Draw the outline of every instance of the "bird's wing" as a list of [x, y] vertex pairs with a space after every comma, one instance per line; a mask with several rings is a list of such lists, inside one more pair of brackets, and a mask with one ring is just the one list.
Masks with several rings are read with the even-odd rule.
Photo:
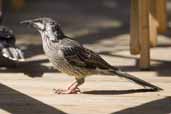
[[6, 47], [8, 48], [3, 48], [1, 51], [1, 52], [4, 57], [14, 61], [24, 61], [24, 58], [23, 53], [20, 49], [13, 47]]
[[94, 68], [108, 69], [110, 66], [105, 60], [104, 62], [104, 58], [103, 60], [99, 55], [92, 51], [81, 46], [66, 46], [62, 48], [62, 51], [64, 55], [64, 58], [71, 64], [79, 67]]

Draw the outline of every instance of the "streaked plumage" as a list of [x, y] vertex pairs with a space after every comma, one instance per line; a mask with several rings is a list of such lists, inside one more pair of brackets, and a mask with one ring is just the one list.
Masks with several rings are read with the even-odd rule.
[[79, 92], [78, 86], [82, 84], [83, 83], [86, 76], [96, 74], [108, 74], [113, 75], [115, 74], [119, 76], [119, 77], [123, 77], [129, 80], [131, 80], [140, 85], [143, 86], [151, 88], [155, 90], [160, 90], [162, 89], [158, 87], [133, 76], [129, 74], [123, 72], [119, 69], [110, 65], [102, 58], [96, 53], [84, 47], [78, 42], [64, 35], [58, 23], [56, 23], [53, 19], [49, 18], [38, 18], [36, 19], [23, 21], [22, 23], [26, 24], [30, 24], [39, 31], [42, 37], [43, 47], [44, 50], [50, 61], [53, 65], [56, 68], [60, 71], [67, 74], [75, 77], [76, 81], [76, 82], [72, 83], [66, 90], [56, 90], [56, 92], [60, 94], [69, 93], [75, 93]]

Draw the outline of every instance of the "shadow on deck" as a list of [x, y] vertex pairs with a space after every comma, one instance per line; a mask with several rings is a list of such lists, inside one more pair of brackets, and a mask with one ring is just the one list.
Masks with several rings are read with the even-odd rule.
[[66, 114], [66, 113], [60, 110], [53, 107], [42, 102], [31, 97], [20, 92], [13, 89], [2, 84], [0, 84], [0, 109], [1, 109], [12, 114]]
[[116, 112], [112, 113], [113, 114], [170, 114], [171, 112], [171, 97], [167, 97], [162, 99], [157, 100], [147, 103], [143, 104], [139, 106], [133, 107], [126, 109]]

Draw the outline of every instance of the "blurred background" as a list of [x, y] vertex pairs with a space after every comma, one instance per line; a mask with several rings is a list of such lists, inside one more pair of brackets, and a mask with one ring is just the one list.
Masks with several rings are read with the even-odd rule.
[[[64, 32], [69, 36], [74, 38], [83, 44], [87, 47], [97, 52], [103, 56], [103, 57], [108, 59], [108, 61], [117, 66], [119, 66], [126, 70], [133, 70], [137, 69], [135, 66], [135, 61], [137, 60], [137, 56], [130, 55], [129, 49], [129, 45], [130, 11], [130, 0], [69, 0], [3, 0], [3, 19], [2, 24], [11, 27], [15, 31], [17, 38], [17, 45], [22, 48], [25, 53], [25, 57], [29, 60], [42, 59], [46, 59], [43, 53], [41, 43], [41, 39], [39, 33], [32, 29], [23, 25], [20, 25], [19, 22], [26, 19], [30, 19], [38, 17], [49, 17], [53, 18], [60, 23], [62, 27]], [[168, 26], [168, 31], [164, 33], [159, 35], [158, 47], [153, 48], [151, 52], [151, 60], [156, 64], [152, 64], [152, 68], [159, 70], [161, 68], [170, 66], [171, 54], [169, 55], [169, 51], [165, 52], [164, 50], [169, 50], [171, 43], [171, 30], [169, 29], [171, 25], [170, 19], [171, 15], [171, 0], [168, 0], [167, 4]], [[164, 55], [157, 55], [160, 53], [167, 53]]]
[[[129, 16], [130, 0], [125, 1], [125, 0], [84, 0], [73, 0], [75, 1], [67, 0], [10, 0], [3, 0], [3, 19], [2, 24], [6, 25], [12, 28], [16, 32], [18, 46], [22, 47], [25, 51], [25, 55], [27, 58], [42, 54], [41, 39], [39, 33], [32, 29], [28, 27], [19, 24], [19, 22], [25, 19], [30, 19], [38, 17], [49, 17], [53, 18], [60, 23], [65, 33], [69, 36], [75, 38], [83, 44], [89, 45], [86, 47], [92, 48], [96, 51], [103, 53], [104, 52], [113, 51], [129, 50], [127, 45], [128, 41], [127, 39], [129, 31]], [[117, 37], [122, 37], [120, 38]], [[118, 40], [120, 41], [115, 41]]]

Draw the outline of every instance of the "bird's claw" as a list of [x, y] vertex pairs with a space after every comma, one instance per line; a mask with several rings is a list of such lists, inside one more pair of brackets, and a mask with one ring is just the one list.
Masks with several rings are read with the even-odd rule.
[[81, 92], [79, 88], [75, 88], [77, 89], [54, 89], [52, 90], [56, 93], [54, 94], [80, 94]]

